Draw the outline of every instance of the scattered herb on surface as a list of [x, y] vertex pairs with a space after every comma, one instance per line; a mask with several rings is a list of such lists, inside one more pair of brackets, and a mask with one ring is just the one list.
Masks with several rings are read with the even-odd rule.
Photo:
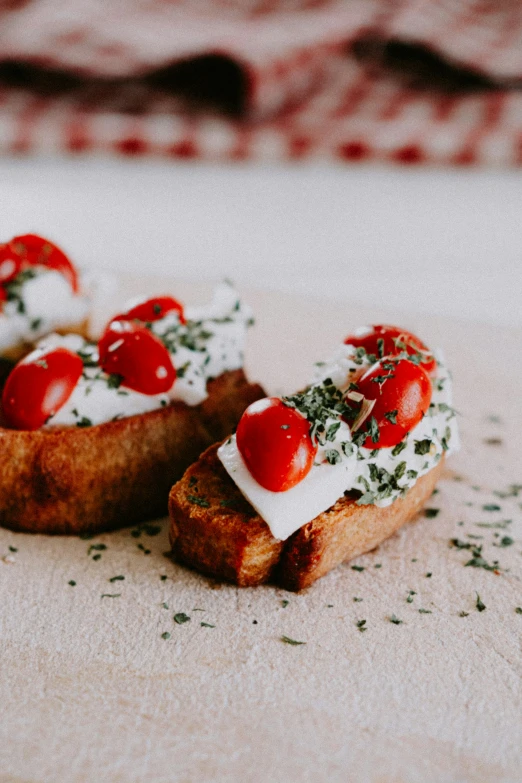
[[121, 597], [121, 594], [111, 594], [105, 593], [101, 595], [101, 598], [109, 597], [110, 598], [114, 598]]
[[352, 564], [351, 569], [358, 572], [361, 572], [365, 570], [365, 567], [357, 565], [353, 565]]
[[163, 581], [167, 580], [167, 575], [160, 575], [160, 580]]
[[439, 514], [440, 510], [439, 508], [425, 508], [423, 513], [425, 517], [430, 518], [434, 518]]
[[515, 611], [517, 614], [521, 614], [522, 616], [522, 607], [517, 607], [516, 606]]
[[459, 613], [459, 617], [465, 617], [469, 616], [469, 613], [464, 611], [460, 611]]
[[76, 581], [72, 580], [71, 579], [68, 583], [69, 585], [74, 587], [77, 584]]
[[432, 612], [433, 611], [429, 610], [423, 608], [419, 608], [418, 611], [419, 613], [424, 614], [431, 614]]
[[500, 511], [501, 507], [497, 504], [486, 504], [482, 506], [482, 510], [491, 512], [496, 511]]
[[176, 624], [180, 625], [190, 621], [191, 618], [186, 614], [182, 612], [174, 615], [173, 619]]
[[476, 607], [479, 612], [486, 610], [486, 606], [482, 601], [478, 593], [476, 593]]
[[306, 642], [300, 641], [298, 641], [289, 637], [285, 635], [284, 635], [280, 637], [283, 642], [287, 644], [295, 646], [299, 645], [303, 645], [307, 643]]
[[411, 603], [413, 602], [413, 597], [417, 594], [416, 591], [410, 590], [406, 599], [406, 602]]
[[166, 631], [161, 634], [161, 638], [165, 640], [167, 640], [171, 638], [171, 634], [170, 633]]
[[117, 581], [121, 581], [125, 579], [125, 576], [121, 575], [116, 575], [118, 576], [111, 577], [108, 581], [112, 583]]
[[356, 627], [357, 627], [359, 631], [363, 632], [367, 630], [366, 623], [366, 619], [363, 619], [356, 622]]
[[397, 618], [395, 614], [392, 614], [389, 618], [388, 616], [389, 621], [394, 624], [398, 625], [403, 623], [403, 621], [398, 618]]
[[281, 600], [281, 606], [282, 608], [286, 608], [289, 604], [289, 601], [285, 599]]
[[210, 628], [215, 628], [215, 625], [210, 624], [203, 621], [202, 620], [200, 624], [202, 628], [203, 627]]

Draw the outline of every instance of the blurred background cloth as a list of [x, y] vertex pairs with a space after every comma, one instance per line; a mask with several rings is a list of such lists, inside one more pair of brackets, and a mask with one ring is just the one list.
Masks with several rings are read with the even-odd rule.
[[404, 163], [487, 164], [521, 165], [522, 157], [522, 2], [513, 0], [200, 0], [0, 0], [0, 154], [106, 153], [211, 160], [280, 160], [315, 158], [355, 161], [379, 160]]

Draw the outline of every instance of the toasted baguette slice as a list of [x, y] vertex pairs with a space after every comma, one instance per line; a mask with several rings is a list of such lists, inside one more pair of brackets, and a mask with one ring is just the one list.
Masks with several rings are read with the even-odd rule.
[[222, 438], [235, 427], [244, 409], [265, 394], [259, 385], [248, 383], [242, 369], [225, 373], [208, 383], [208, 398], [200, 405], [192, 407], [180, 402], [146, 413], [86, 428], [66, 427], [21, 431], [0, 428], [1, 471], [0, 476], [0, 524], [15, 530], [40, 533], [67, 534], [92, 533], [133, 524], [165, 514], [169, 489], [201, 452], [218, 438]]
[[216, 444], [207, 449], [170, 492], [169, 509], [171, 520], [170, 537], [173, 553], [176, 559], [208, 575], [244, 586], [253, 586], [271, 580], [287, 590], [298, 591], [308, 586], [341, 563], [373, 549], [415, 516], [432, 493], [442, 471], [442, 461], [412, 487], [405, 496], [384, 509], [373, 505], [358, 506], [354, 497], [344, 497], [297, 531], [285, 543], [275, 539], [266, 524], [250, 505], [226, 472], [218, 458]]

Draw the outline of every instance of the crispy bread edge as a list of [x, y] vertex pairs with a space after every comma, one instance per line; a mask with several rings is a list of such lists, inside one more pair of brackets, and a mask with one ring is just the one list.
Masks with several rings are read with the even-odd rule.
[[341, 563], [375, 548], [416, 515], [430, 496], [442, 472], [444, 459], [411, 488], [404, 496], [383, 509], [373, 505], [359, 506], [353, 498], [343, 497], [332, 507], [298, 530], [285, 542], [275, 540], [266, 524], [245, 499], [224, 469], [217, 456], [218, 444], [214, 444], [202, 454], [198, 462], [190, 467], [181, 480], [172, 487], [169, 499], [169, 511], [171, 518], [170, 538], [174, 557], [181, 562], [208, 575], [243, 586], [254, 586], [270, 580], [287, 590], [298, 591], [307, 587]]
[[242, 370], [224, 373], [208, 383], [208, 397], [202, 405], [191, 407], [179, 402], [150, 412], [87, 428], [66, 427], [28, 432], [0, 428], [0, 452], [2, 456], [2, 472], [0, 482], [0, 524], [15, 530], [49, 534], [70, 534], [93, 533], [133, 524], [164, 515], [167, 511], [167, 497], [172, 484], [209, 444], [222, 437], [234, 427], [247, 405], [265, 395], [260, 385], [248, 383]]

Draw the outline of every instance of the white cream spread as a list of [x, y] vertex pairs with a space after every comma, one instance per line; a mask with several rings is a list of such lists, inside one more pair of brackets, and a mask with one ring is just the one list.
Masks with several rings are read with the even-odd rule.
[[53, 330], [80, 324], [88, 317], [91, 304], [89, 294], [75, 294], [66, 278], [60, 272], [41, 266], [35, 266], [23, 272], [9, 284], [9, 297], [0, 311], [0, 356], [4, 353], [14, 350], [26, 343], [32, 343]]
[[[334, 413], [325, 426], [327, 435], [319, 446], [314, 465], [306, 477], [292, 489], [284, 492], [273, 492], [262, 487], [252, 476], [243, 460], [234, 435], [218, 449], [218, 455], [225, 468], [242, 493], [266, 522], [275, 538], [284, 540], [301, 527], [332, 506], [346, 492], [356, 490], [362, 493], [358, 504], [373, 503], [380, 507], [387, 506], [413, 486], [417, 480], [437, 464], [443, 453], [450, 454], [459, 449], [459, 434], [452, 402], [451, 378], [441, 354], [436, 353], [437, 368], [432, 377], [433, 393], [431, 404], [426, 415], [397, 447], [372, 450], [357, 446], [353, 441], [348, 425]], [[316, 365], [317, 370], [311, 389], [319, 389], [328, 378], [342, 392], [369, 366], [368, 361], [357, 356], [354, 346], [342, 345], [331, 361]]]
[[53, 334], [38, 343], [38, 347], [66, 347], [80, 355], [84, 361], [84, 372], [70, 398], [58, 412], [48, 420], [45, 426], [90, 426], [147, 412], [167, 405], [177, 399], [193, 407], [207, 398], [207, 381], [229, 371], [241, 368], [247, 327], [252, 321], [251, 310], [241, 303], [233, 287], [225, 282], [217, 288], [211, 303], [202, 307], [185, 307], [186, 324], [181, 323], [175, 312], [151, 324], [151, 329], [162, 341], [169, 351], [177, 376], [172, 388], [165, 394], [148, 395], [126, 388], [104, 372], [98, 364], [97, 345], [73, 334], [64, 336]]

